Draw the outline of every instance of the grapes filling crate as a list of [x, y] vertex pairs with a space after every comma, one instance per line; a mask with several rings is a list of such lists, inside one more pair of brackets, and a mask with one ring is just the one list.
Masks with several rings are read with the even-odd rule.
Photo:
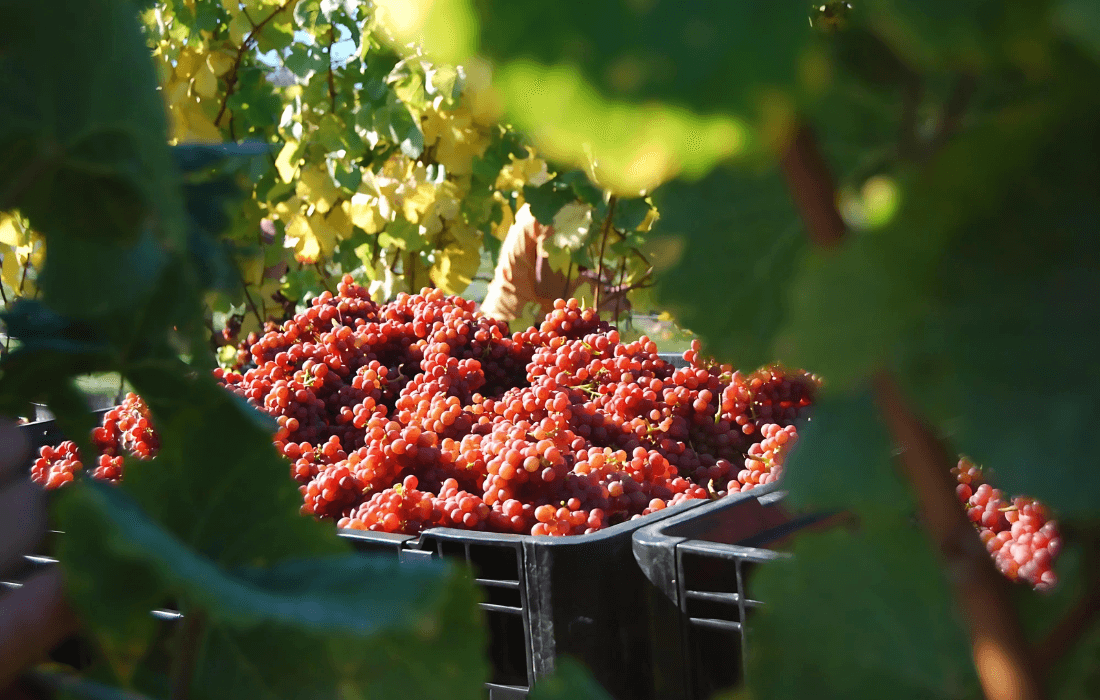
[[[659, 668], [645, 603], [646, 579], [631, 546], [636, 530], [691, 512], [716, 499], [751, 491], [758, 495], [772, 491], [798, 438], [796, 422], [810, 411], [820, 378], [773, 364], [745, 373], [704, 356], [697, 340], [682, 356], [663, 353], [646, 335], [631, 341], [576, 300], [558, 300], [541, 325], [516, 332], [477, 311], [475, 303], [428, 288], [380, 305], [348, 275], [336, 290], [315, 297], [305, 311], [246, 338], [212, 375], [217, 385], [273, 420], [271, 438], [301, 498], [300, 515], [327, 521], [360, 551], [385, 551], [409, 567], [439, 557], [468, 562], [480, 587], [488, 635], [490, 698], [523, 697], [566, 656], [581, 662], [614, 698], [637, 700], [663, 697], [650, 670]], [[127, 465], [156, 459], [161, 443], [151, 408], [131, 392], [92, 430], [89, 456], [47, 426], [28, 426], [41, 450], [31, 467], [32, 479], [52, 490], [82, 478], [124, 482]]]
[[747, 655], [746, 620], [765, 602], [755, 599], [750, 588], [751, 574], [756, 567], [791, 556], [778, 550], [795, 531], [829, 524], [836, 516], [830, 513], [793, 516], [782, 506], [786, 492], [777, 490], [778, 482], [748, 491], [734, 494], [637, 529], [632, 538], [633, 555], [646, 580], [645, 601], [653, 660], [653, 697], [674, 699], [703, 700], [742, 682]]

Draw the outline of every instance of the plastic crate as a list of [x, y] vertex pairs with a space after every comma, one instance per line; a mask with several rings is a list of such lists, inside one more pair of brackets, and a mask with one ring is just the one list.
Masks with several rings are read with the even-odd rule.
[[695, 500], [587, 535], [559, 537], [514, 535], [443, 528], [430, 529], [416, 537], [366, 531], [340, 531], [359, 551], [390, 551], [409, 564], [437, 557], [453, 557], [469, 563], [485, 598], [481, 605], [487, 623], [492, 677], [488, 687], [491, 700], [523, 699], [536, 681], [554, 671], [556, 659], [567, 654], [583, 663], [613, 697], [625, 700], [656, 698], [648, 671], [653, 663], [645, 605], [646, 580], [634, 559], [632, 537], [638, 529], [705, 505]]
[[749, 641], [746, 637], [745, 622], [764, 603], [754, 597], [747, 585], [754, 568], [791, 555], [775, 550], [795, 531], [830, 520], [832, 514], [818, 514], [793, 518], [781, 507], [785, 492], [777, 490], [778, 482], [714, 501], [639, 529], [633, 536], [633, 555], [647, 580], [646, 605], [654, 666], [654, 696], [671, 700], [703, 700], [742, 683]]

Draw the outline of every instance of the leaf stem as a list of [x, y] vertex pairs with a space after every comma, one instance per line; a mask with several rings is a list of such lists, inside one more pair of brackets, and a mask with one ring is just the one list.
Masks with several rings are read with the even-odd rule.
[[600, 250], [597, 265], [596, 289], [594, 291], [594, 303], [593, 308], [599, 312], [599, 306], [603, 281], [604, 258], [607, 240], [612, 226], [612, 222], [618, 199], [616, 195], [610, 195], [608, 202], [608, 207], [607, 214], [602, 226]]
[[205, 616], [200, 610], [194, 610], [185, 615], [177, 636], [177, 644], [176, 655], [173, 661], [171, 679], [170, 700], [189, 700], [192, 682], [205, 626]]
[[948, 452], [930, 430], [910, 409], [890, 375], [884, 372], [875, 377], [876, 398], [895, 442], [901, 449], [901, 467], [914, 489], [927, 531], [945, 562], [957, 601], [969, 628], [974, 662], [986, 700], [1039, 700], [1046, 697], [1034, 662], [1011, 604], [1007, 580], [999, 574], [972, 524], [959, 506], [950, 472], [953, 461]]
[[330, 25], [330, 32], [328, 48], [328, 85], [331, 104], [331, 110], [334, 115], [336, 111], [336, 92], [334, 80], [332, 57], [332, 48], [335, 41], [335, 24]]
[[242, 287], [247, 304], [255, 315], [262, 331], [264, 321], [249, 292], [247, 284], [242, 277], [240, 279]]

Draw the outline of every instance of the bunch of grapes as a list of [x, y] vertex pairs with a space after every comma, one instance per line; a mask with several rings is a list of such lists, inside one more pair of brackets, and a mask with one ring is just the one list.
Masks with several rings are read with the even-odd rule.
[[[624, 343], [617, 331], [575, 300], [558, 300], [540, 327], [510, 334], [506, 325], [481, 315], [472, 302], [430, 288], [380, 306], [347, 275], [335, 292], [319, 295], [305, 311], [250, 338], [239, 371], [219, 369], [213, 375], [227, 389], [276, 419], [278, 429], [273, 438], [302, 494], [302, 514], [328, 520], [343, 528], [411, 533], [439, 526], [540, 535], [586, 534], [687, 501], [736, 493], [779, 478], [786, 455], [797, 440], [796, 420], [804, 416], [819, 383], [814, 376], [773, 366], [745, 376], [701, 356], [698, 342], [683, 356], [690, 366], [678, 369], [658, 356], [656, 344], [647, 338]], [[122, 479], [122, 454], [150, 459], [159, 448], [147, 408], [132, 394], [92, 434], [99, 455], [93, 478]], [[68, 482], [81, 463], [73, 448], [56, 448], [42, 455], [39, 480], [54, 488]]]
[[1026, 582], [1038, 590], [1048, 590], [1058, 582], [1053, 566], [1062, 546], [1062, 541], [1057, 525], [1043, 505], [1033, 499], [1025, 497], [1008, 498], [1004, 493], [985, 482], [983, 470], [964, 457], [952, 471], [957, 480], [956, 493], [966, 509], [969, 518], [974, 523], [1000, 571], [1010, 580]]
[[[101, 425], [92, 430], [91, 441], [97, 452], [94, 468], [91, 473], [93, 478], [114, 482], [120, 481], [123, 475], [124, 456], [128, 455], [141, 460], [152, 460], [159, 449], [159, 440], [153, 427], [150, 410], [138, 396], [131, 392], [126, 395], [122, 403], [104, 414]], [[58, 488], [72, 481], [76, 472], [83, 469], [84, 462], [74, 441], [65, 441], [55, 447], [45, 446], [41, 448], [31, 471], [32, 480], [50, 489]]]

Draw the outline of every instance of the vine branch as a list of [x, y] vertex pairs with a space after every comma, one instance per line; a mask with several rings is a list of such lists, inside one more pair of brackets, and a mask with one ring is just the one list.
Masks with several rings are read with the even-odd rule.
[[608, 202], [607, 214], [602, 226], [600, 250], [597, 266], [597, 274], [596, 287], [594, 291], [594, 310], [599, 311], [599, 305], [601, 297], [601, 289], [603, 282], [604, 258], [607, 240], [612, 226], [612, 222], [618, 199], [616, 195], [610, 195]]
[[[229, 98], [234, 94], [237, 83], [239, 70], [245, 54], [259, 32], [277, 15], [289, 8], [297, 0], [287, 0], [269, 15], [259, 22], [253, 24], [253, 28], [237, 50], [237, 54], [226, 78], [227, 89], [213, 123], [217, 127], [226, 110]], [[248, 21], [252, 23], [250, 16]]]
[[780, 165], [790, 193], [813, 243], [822, 247], [829, 248], [837, 246], [845, 234], [845, 225], [837, 209], [835, 187], [828, 165], [820, 152], [816, 139], [809, 127], [803, 124], [797, 127], [794, 139], [780, 159]]
[[955, 595], [969, 629], [975, 666], [986, 700], [1041, 700], [1045, 695], [1036, 667], [1011, 604], [1006, 581], [997, 571], [975, 529], [958, 504], [950, 471], [952, 460], [948, 452], [925, 424], [911, 411], [891, 377], [883, 372], [874, 378], [876, 398], [895, 443], [901, 448], [901, 468], [916, 493], [926, 530], [946, 564]]

